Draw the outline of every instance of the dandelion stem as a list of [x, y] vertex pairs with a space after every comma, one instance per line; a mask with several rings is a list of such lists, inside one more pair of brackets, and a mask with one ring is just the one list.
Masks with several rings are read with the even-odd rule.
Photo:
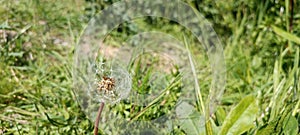
[[104, 102], [101, 102], [99, 108], [97, 116], [94, 127], [94, 135], [97, 135], [98, 133], [98, 128], [101, 115], [102, 111], [104, 107]]

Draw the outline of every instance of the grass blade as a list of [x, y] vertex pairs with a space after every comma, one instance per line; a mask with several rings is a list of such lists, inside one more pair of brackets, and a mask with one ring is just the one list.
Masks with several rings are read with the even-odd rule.
[[230, 134], [236, 135], [241, 134], [248, 130], [254, 126], [253, 121], [254, 121], [256, 117], [256, 113], [258, 112], [257, 100], [256, 102], [255, 96], [251, 95], [246, 97], [232, 110], [226, 118], [220, 132], [219, 131], [219, 135], [223, 135]]
[[286, 32], [286, 31], [279, 28], [273, 25], [271, 26], [275, 33], [280, 36], [283, 37], [283, 38], [296, 43], [299, 45], [300, 45], [300, 38], [288, 32]]

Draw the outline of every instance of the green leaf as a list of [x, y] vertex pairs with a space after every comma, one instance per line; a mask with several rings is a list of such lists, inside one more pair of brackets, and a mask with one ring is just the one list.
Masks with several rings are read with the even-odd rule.
[[283, 133], [286, 135], [297, 135], [298, 131], [298, 123], [297, 119], [293, 116], [289, 115], [289, 116], [285, 118], [284, 123], [286, 123], [286, 124], [283, 129]]
[[8, 53], [8, 56], [17, 57], [22, 57], [24, 54], [24, 52], [11, 52], [13, 53]]
[[8, 21], [7, 20], [1, 24], [0, 25], [0, 29], [10, 29], [12, 28], [8, 25]]
[[296, 43], [300, 45], [300, 38], [294, 35], [279, 28], [273, 25], [271, 26], [275, 33], [280, 36], [288, 40]]
[[226, 118], [220, 132], [219, 131], [219, 135], [224, 135], [231, 134], [236, 135], [241, 134], [245, 132], [254, 126], [254, 121], [256, 117], [257, 111], [258, 113], [258, 108], [257, 101], [253, 95], [250, 95], [241, 100], [239, 104], [234, 108], [233, 109]]
[[216, 118], [219, 125], [222, 125], [226, 117], [226, 113], [224, 109], [222, 107], [218, 107], [216, 113]]
[[280, 117], [278, 117], [272, 121], [268, 124], [266, 124], [261, 127], [256, 131], [255, 135], [269, 135], [273, 134], [276, 128], [276, 126], [278, 123], [280, 119]]
[[295, 106], [291, 105], [287, 107], [285, 107], [285, 111], [279, 115], [276, 115], [276, 116], [273, 120], [262, 126], [256, 131], [255, 135], [267, 135], [276, 134], [293, 135], [297, 135], [298, 131], [298, 124], [297, 119], [293, 116], [292, 115], [291, 111], [294, 107]]
[[186, 133], [193, 135], [205, 135], [205, 117], [200, 114], [193, 106], [188, 103], [184, 102], [181, 102], [176, 108], [176, 114], [179, 119], [179, 122], [180, 126], [185, 132]]
[[21, 114], [31, 116], [38, 116], [38, 114], [34, 112], [29, 111], [16, 107], [12, 106], [8, 106], [6, 109], [6, 111], [9, 111], [7, 112], [11, 111]]

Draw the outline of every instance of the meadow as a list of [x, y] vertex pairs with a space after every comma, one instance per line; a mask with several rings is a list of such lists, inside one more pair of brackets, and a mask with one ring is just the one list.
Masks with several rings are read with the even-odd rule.
[[[155, 93], [156, 89], [164, 90], [158, 96], [148, 100], [140, 107], [128, 99], [115, 105], [106, 105], [106, 107], [114, 117], [121, 117], [130, 122], [135, 120], [150, 121], [174, 112], [178, 99], [183, 96], [196, 95], [192, 104], [196, 109], [187, 119], [169, 127], [172, 131], [166, 134], [235, 134], [249, 134], [264, 135], [273, 134], [296, 135], [300, 134], [300, 12], [300, 0], [229, 0], [225, 1], [217, 0], [181, 0], [203, 15], [211, 24], [222, 44], [226, 66], [226, 83], [224, 92], [211, 113], [205, 112], [210, 106], [202, 106], [207, 102], [200, 100], [209, 98], [209, 90], [212, 84], [212, 73], [208, 58], [203, 47], [199, 47], [196, 37], [187, 39], [187, 37], [192, 37], [192, 33], [177, 23], [164, 18], [154, 17], [147, 17], [125, 22], [114, 29], [105, 40], [105, 44], [113, 49], [122, 47], [125, 43], [153, 45], [157, 42], [140, 42], [137, 35], [141, 31], [159, 31], [154, 38], [164, 32], [174, 36], [166, 39], [171, 42], [175, 42], [174, 37], [186, 45], [187, 54], [184, 58], [178, 56], [179, 62], [184, 66], [188, 61], [191, 52], [196, 63], [200, 63], [195, 70], [199, 85], [190, 93], [183, 93], [182, 89], [190, 87], [182, 87], [181, 75], [176, 65], [171, 68], [167, 58], [145, 53], [143, 56], [130, 61], [126, 68], [131, 75], [131, 92], [147, 94]], [[74, 83], [74, 55], [85, 29], [89, 24], [89, 20], [100, 12], [120, 0], [0, 0], [0, 134], [93, 134], [94, 128], [94, 120], [90, 119], [88, 112], [80, 101]], [[119, 119], [105, 120], [105, 116], [110, 114], [104, 111], [103, 118], [100, 122], [99, 134], [131, 134], [121, 130], [126, 128], [133, 129], [138, 126], [133, 124], [126, 127], [107, 130], [107, 125], [112, 124]], [[154, 127], [152, 132], [141, 131], [131, 132], [138, 134], [156, 134], [155, 130], [165, 131]], [[152, 76], [161, 71], [169, 73], [160, 78], [159, 74], [155, 81]], [[171, 52], [163, 50], [171, 55], [183, 54], [179, 51]], [[202, 126], [199, 121], [205, 121]], [[100, 105], [95, 104], [95, 109]], [[215, 91], [216, 96], [219, 91]], [[197, 87], [203, 91], [199, 91]]]

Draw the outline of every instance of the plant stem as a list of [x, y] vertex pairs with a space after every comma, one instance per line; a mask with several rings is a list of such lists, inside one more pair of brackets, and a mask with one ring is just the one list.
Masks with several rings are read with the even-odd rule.
[[190, 64], [194, 79], [195, 83], [195, 90], [197, 94], [197, 99], [200, 104], [202, 113], [205, 115], [206, 115], [205, 112], [206, 114], [205, 109], [204, 102], [202, 98], [202, 94], [199, 86], [200, 86], [198, 82], [196, 71], [194, 63], [192, 57], [189, 46], [188, 42], [185, 36], [183, 36], [184, 38], [184, 43], [187, 51]]
[[293, 23], [294, 9], [294, 0], [290, 0], [289, 5], [290, 14], [289, 23], [289, 31], [292, 32], [293, 27]]
[[98, 133], [98, 128], [101, 115], [103, 109], [105, 104], [103, 103], [105, 102], [101, 102], [99, 108], [97, 116], [94, 127], [94, 135], [97, 135]]

